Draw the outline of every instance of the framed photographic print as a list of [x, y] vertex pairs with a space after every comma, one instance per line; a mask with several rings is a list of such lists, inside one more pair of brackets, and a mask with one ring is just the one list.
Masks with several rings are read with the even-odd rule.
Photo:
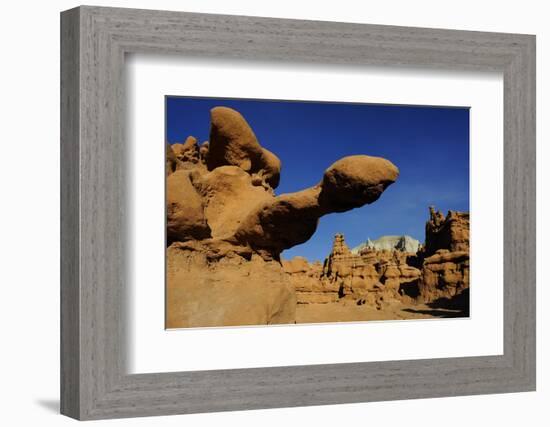
[[[166, 97], [167, 152], [166, 157], [166, 236], [167, 240], [166, 327], [171, 328], [408, 319], [469, 316], [469, 110], [465, 108], [402, 106], [269, 100]], [[430, 204], [443, 204], [452, 209], [445, 215]], [[374, 240], [364, 235], [367, 231], [382, 235]], [[380, 209], [357, 209], [376, 202]], [[355, 215], [336, 215], [356, 208]], [[345, 236], [356, 242], [349, 248]], [[381, 157], [363, 154], [367, 150]], [[419, 168], [422, 161], [431, 166]], [[249, 122], [257, 124], [255, 132]]]
[[206, 412], [535, 390], [535, 37], [528, 35], [457, 31], [83, 6], [61, 13], [61, 121], [62, 201], [61, 412], [78, 420]]

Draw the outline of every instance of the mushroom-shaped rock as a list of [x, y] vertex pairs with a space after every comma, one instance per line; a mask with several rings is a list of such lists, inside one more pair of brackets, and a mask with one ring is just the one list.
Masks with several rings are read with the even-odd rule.
[[235, 240], [240, 244], [247, 245], [255, 250], [268, 253], [277, 258], [281, 251], [306, 241], [311, 237], [317, 228], [318, 220], [323, 215], [334, 212], [343, 212], [376, 201], [387, 187], [397, 179], [399, 172], [396, 166], [386, 159], [366, 156], [350, 156], [337, 161], [326, 171], [321, 183], [313, 187], [294, 193], [284, 194], [259, 204], [243, 221], [234, 235]]
[[[199, 146], [192, 136], [183, 143], [167, 147], [166, 164], [167, 244], [167, 327], [292, 323], [296, 320], [296, 297], [302, 302], [329, 302], [337, 300], [341, 284], [320, 284], [315, 280], [323, 271], [320, 264], [305, 272], [300, 266], [291, 280], [278, 259], [283, 250], [307, 241], [315, 231], [320, 217], [331, 212], [342, 212], [375, 201], [398, 176], [398, 169], [386, 159], [364, 156], [353, 156], [341, 159], [331, 166], [317, 185], [294, 193], [275, 196], [273, 191], [279, 183], [281, 162], [277, 156], [261, 146], [250, 126], [239, 112], [226, 107], [217, 107], [211, 110], [210, 140]], [[354, 284], [343, 266], [339, 271], [346, 280], [342, 295], [365, 294], [378, 280], [377, 273], [361, 275], [361, 281]], [[448, 269], [449, 281], [457, 279], [455, 270]], [[312, 297], [304, 296], [306, 292], [315, 293]]]
[[377, 200], [385, 189], [396, 180], [399, 174], [398, 168], [386, 159], [364, 155], [355, 155], [340, 159], [327, 169], [324, 174], [322, 184], [322, 190], [319, 201], [328, 212], [342, 212], [371, 203]]

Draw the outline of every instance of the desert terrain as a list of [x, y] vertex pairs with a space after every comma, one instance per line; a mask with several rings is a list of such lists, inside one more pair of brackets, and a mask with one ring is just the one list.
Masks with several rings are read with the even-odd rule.
[[310, 263], [304, 258], [281, 259], [281, 252], [309, 240], [323, 215], [343, 212], [376, 202], [388, 186], [398, 181], [399, 169], [387, 159], [359, 154], [338, 159], [321, 174], [317, 185], [292, 193], [277, 195], [275, 191], [279, 183], [282, 163], [276, 155], [260, 145], [251, 127], [238, 111], [225, 107], [211, 109], [209, 140], [200, 144], [192, 135], [183, 142], [166, 146], [166, 205], [167, 225], [166, 328], [284, 324], [456, 317], [469, 316], [469, 213], [450, 211], [445, 215], [430, 206], [425, 227], [425, 241], [421, 244], [408, 236], [385, 236], [349, 249], [342, 234], [335, 235], [332, 250], [323, 262]]

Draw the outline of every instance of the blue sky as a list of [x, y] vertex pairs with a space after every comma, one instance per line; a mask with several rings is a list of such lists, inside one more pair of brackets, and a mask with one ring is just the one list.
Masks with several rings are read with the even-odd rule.
[[317, 231], [309, 241], [285, 251], [282, 256], [287, 259], [299, 254], [311, 260], [323, 260], [330, 252], [335, 233], [343, 233], [349, 246], [356, 246], [368, 238], [375, 239], [383, 235], [409, 235], [424, 242], [424, 224], [428, 217], [428, 205], [434, 205], [445, 213], [449, 210], [469, 211], [469, 108], [403, 106], [393, 105], [252, 100], [209, 98], [166, 97], [166, 138], [171, 143], [180, 142], [190, 135], [197, 137], [200, 142], [208, 140], [210, 109], [216, 106], [226, 106], [238, 110], [250, 124], [262, 146], [275, 153], [282, 161], [281, 181], [276, 194], [298, 191], [319, 182], [325, 169], [341, 157], [357, 154], [365, 154], [387, 158], [400, 168], [400, 177], [375, 203], [343, 213], [325, 215], [321, 218]]

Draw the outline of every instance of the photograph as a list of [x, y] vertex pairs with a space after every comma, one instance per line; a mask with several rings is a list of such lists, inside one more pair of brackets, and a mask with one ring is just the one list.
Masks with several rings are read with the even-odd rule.
[[470, 141], [470, 109], [465, 106], [430, 106], [279, 100], [212, 98], [166, 95], [165, 102], [166, 180], [166, 237], [165, 328], [187, 328], [455, 318], [469, 317]]
[[[312, 424], [321, 427], [367, 419], [371, 423], [427, 427], [445, 422], [447, 427], [475, 424], [488, 416], [501, 427], [546, 419], [550, 371], [541, 369], [542, 325], [549, 320], [544, 305], [546, 247], [544, 204], [545, 160], [538, 126], [545, 126], [544, 77], [549, 76], [550, 27], [542, 6], [471, 2], [452, 10], [409, 2], [287, 2], [242, 4], [208, 0], [199, 2], [143, 2], [131, 8], [122, 2], [99, 6], [37, 2], [34, 9], [11, 2], [5, 20], [11, 66], [5, 67], [9, 110], [22, 118], [5, 121], [8, 173], [4, 180], [8, 194], [5, 249], [22, 262], [7, 261], [6, 331], [14, 343], [4, 366], [8, 366], [6, 425], [64, 425], [75, 420], [109, 420], [113, 425], [178, 424], [265, 426]], [[25, 138], [23, 152], [37, 166], [22, 174], [20, 138], [28, 128], [40, 130], [38, 138]], [[34, 257], [29, 245], [47, 248]], [[45, 143], [59, 136], [57, 149]]]

